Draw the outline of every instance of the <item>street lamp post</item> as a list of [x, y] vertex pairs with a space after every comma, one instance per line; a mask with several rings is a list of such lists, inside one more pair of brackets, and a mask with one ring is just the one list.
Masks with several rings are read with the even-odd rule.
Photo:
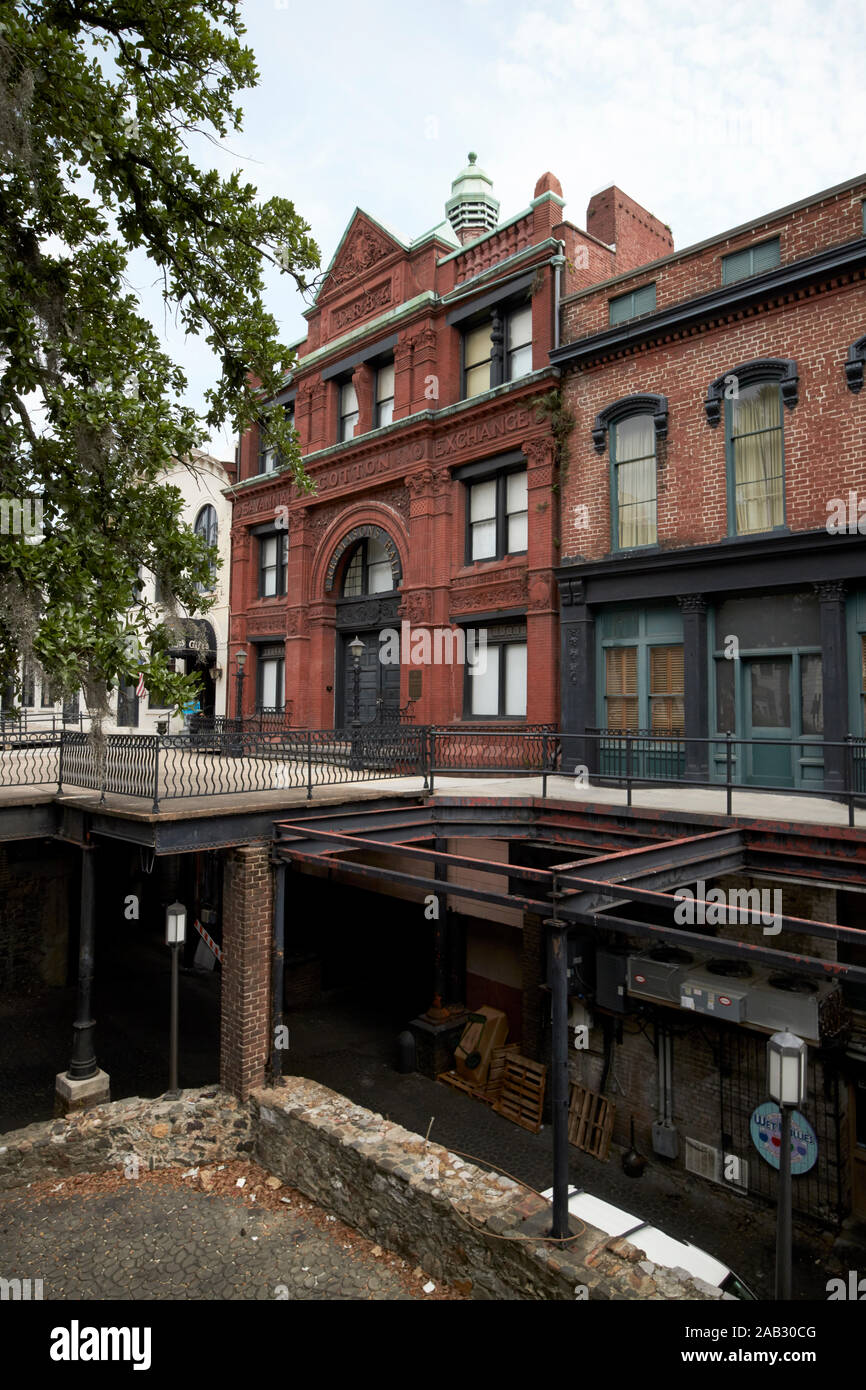
[[175, 1099], [179, 1096], [178, 1075], [179, 991], [179, 953], [185, 941], [186, 919], [186, 910], [183, 904], [174, 901], [166, 910], [166, 943], [171, 949], [171, 994], [169, 1082], [168, 1096]]
[[357, 747], [357, 732], [360, 726], [360, 678], [361, 658], [366, 646], [357, 635], [349, 645], [353, 661], [353, 705], [352, 728], [351, 755], [354, 761]]
[[237, 653], [236, 660], [237, 666], [236, 683], [236, 716], [238, 720], [242, 720], [243, 716], [243, 683], [245, 675], [246, 652], [242, 650]]
[[792, 1230], [791, 1118], [793, 1110], [803, 1102], [805, 1094], [807, 1047], [803, 1040], [789, 1031], [773, 1034], [768, 1043], [768, 1089], [771, 1097], [781, 1108], [781, 1135], [778, 1196], [775, 1301], [786, 1301], [791, 1299]]

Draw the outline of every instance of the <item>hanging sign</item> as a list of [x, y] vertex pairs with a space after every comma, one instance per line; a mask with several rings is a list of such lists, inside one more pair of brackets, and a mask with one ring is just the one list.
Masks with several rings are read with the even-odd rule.
[[[779, 1105], [772, 1100], [757, 1106], [750, 1119], [750, 1131], [753, 1144], [761, 1156], [775, 1169], [780, 1169], [782, 1118]], [[809, 1171], [817, 1161], [818, 1151], [817, 1139], [811, 1124], [795, 1109], [791, 1116], [791, 1175], [801, 1175]]]

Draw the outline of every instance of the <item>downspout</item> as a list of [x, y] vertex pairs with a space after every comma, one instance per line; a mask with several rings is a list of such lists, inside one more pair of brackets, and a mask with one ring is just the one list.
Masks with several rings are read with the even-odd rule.
[[562, 272], [566, 262], [565, 249], [565, 241], [558, 241], [560, 251], [552, 257], [550, 262], [555, 268], [554, 316], [553, 331], [553, 346], [555, 351], [560, 345], [560, 307], [562, 295]]

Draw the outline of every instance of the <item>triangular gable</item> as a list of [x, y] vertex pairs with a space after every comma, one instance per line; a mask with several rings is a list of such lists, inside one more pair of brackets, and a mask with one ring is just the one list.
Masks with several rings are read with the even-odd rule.
[[329, 264], [317, 301], [332, 297], [341, 291], [354, 280], [366, 274], [376, 263], [397, 251], [407, 254], [409, 248], [392, 232], [360, 208], [356, 208]]

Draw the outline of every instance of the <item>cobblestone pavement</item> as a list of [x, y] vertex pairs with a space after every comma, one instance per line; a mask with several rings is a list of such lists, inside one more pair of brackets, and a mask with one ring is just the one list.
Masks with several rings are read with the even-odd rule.
[[266, 1173], [254, 1165], [236, 1162], [205, 1172], [203, 1191], [201, 1175], [183, 1178], [180, 1169], [144, 1174], [134, 1182], [115, 1172], [40, 1184], [0, 1196], [0, 1270], [5, 1278], [42, 1278], [45, 1300], [371, 1300], [430, 1301], [460, 1299], [462, 1295], [372, 1243], [288, 1187], [269, 1188]]

